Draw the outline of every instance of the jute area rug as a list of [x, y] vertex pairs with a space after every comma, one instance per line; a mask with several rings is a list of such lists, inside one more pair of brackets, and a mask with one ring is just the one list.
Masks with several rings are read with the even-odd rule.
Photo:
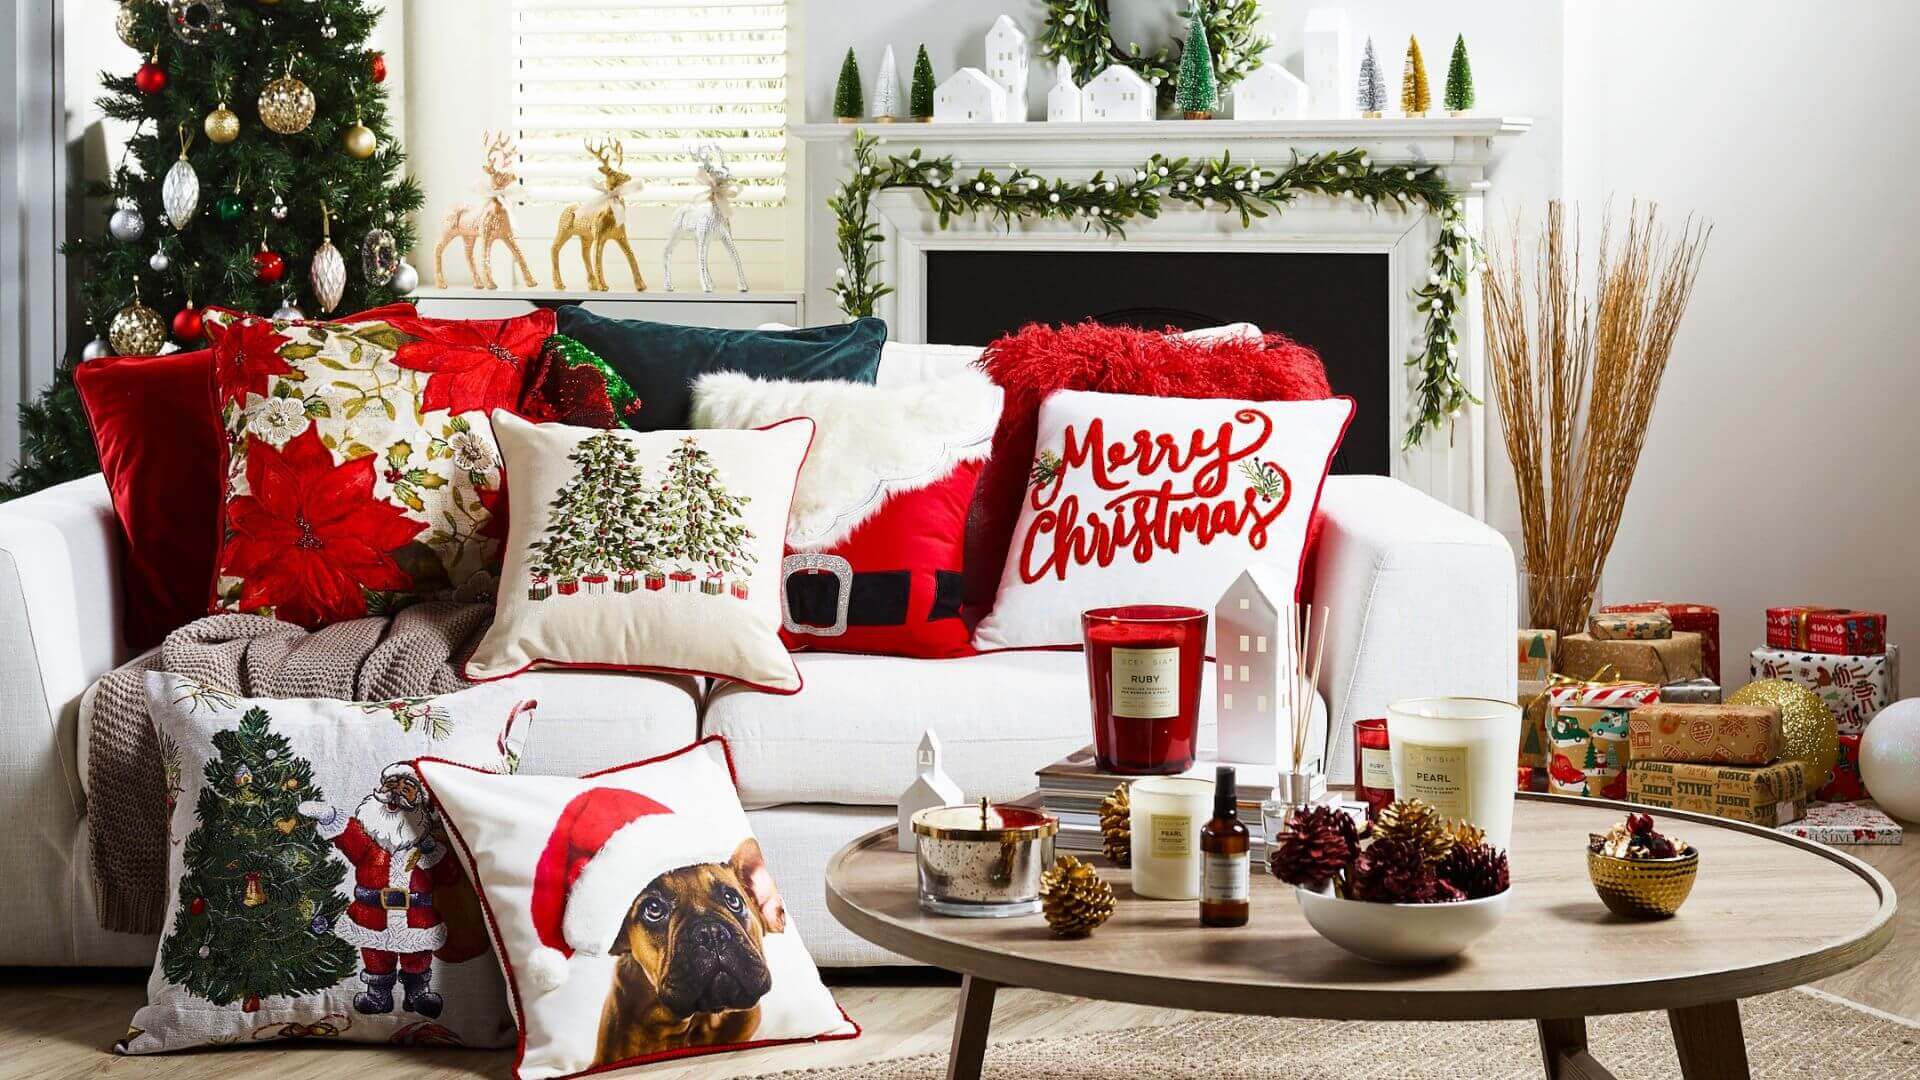
[[[1466, 1080], [1538, 1080], [1543, 1074], [1532, 1022], [1418, 1023], [1307, 1021], [1250, 1017], [1213, 1016], [1170, 1024], [989, 1045], [985, 1073], [988, 1080]], [[1920, 1077], [1920, 1029], [1817, 992], [1789, 991], [1744, 1001], [1742, 1011], [1752, 1075], [1760, 1080], [1891, 1080]], [[1673, 1043], [1664, 1013], [1597, 1017], [1588, 1022], [1594, 1056], [1622, 1080], [1680, 1080]], [[763, 1080], [944, 1080], [944, 1052], [845, 1067], [780, 1072]]]

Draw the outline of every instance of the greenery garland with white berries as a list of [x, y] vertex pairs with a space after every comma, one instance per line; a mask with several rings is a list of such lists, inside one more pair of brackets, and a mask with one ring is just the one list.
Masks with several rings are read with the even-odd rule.
[[1293, 160], [1283, 169], [1235, 163], [1228, 151], [1216, 159], [1198, 161], [1155, 154], [1138, 168], [1096, 173], [1084, 182], [1045, 178], [1016, 165], [1003, 175], [984, 168], [968, 178], [957, 175], [952, 157], [924, 158], [917, 147], [905, 156], [878, 157], [878, 139], [856, 129], [853, 144], [854, 169], [828, 203], [837, 221], [836, 240], [842, 264], [832, 291], [848, 317], [872, 316], [879, 300], [894, 290], [879, 279], [881, 233], [872, 213], [872, 198], [883, 189], [913, 189], [922, 193], [944, 230], [956, 216], [985, 215], [1009, 229], [1018, 221], [1080, 220], [1086, 230], [1124, 238], [1126, 222], [1139, 217], [1157, 219], [1165, 201], [1237, 213], [1243, 227], [1280, 211], [1302, 195], [1346, 196], [1389, 209], [1425, 208], [1440, 224], [1427, 283], [1414, 291], [1418, 309], [1426, 314], [1425, 343], [1406, 363], [1419, 371], [1419, 416], [1402, 441], [1403, 450], [1419, 446], [1428, 431], [1439, 431], [1467, 405], [1480, 403], [1458, 376], [1458, 317], [1478, 250], [1467, 228], [1462, 203], [1432, 166], [1376, 166], [1362, 150], [1331, 151]]
[[[1083, 85], [1112, 64], [1129, 66], [1155, 87], [1162, 107], [1170, 104], [1185, 43], [1178, 52], [1164, 45], [1147, 55], [1136, 41], [1123, 51], [1112, 38], [1109, 0], [1047, 0], [1047, 13], [1039, 41], [1040, 53], [1051, 60], [1066, 59], [1077, 84]], [[1201, 16], [1212, 57], [1214, 75], [1220, 89], [1224, 91], [1260, 65], [1271, 42], [1258, 28], [1258, 0], [1215, 0], [1203, 4]]]

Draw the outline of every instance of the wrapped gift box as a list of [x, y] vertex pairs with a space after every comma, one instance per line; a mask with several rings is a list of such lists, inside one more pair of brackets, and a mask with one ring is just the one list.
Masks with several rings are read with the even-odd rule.
[[1903, 843], [1904, 831], [1900, 824], [1870, 802], [1824, 802], [1809, 805], [1805, 816], [1799, 821], [1778, 827], [1777, 832], [1829, 845], [1899, 845]]
[[1893, 663], [1889, 654], [1867, 655], [1837, 655], [1777, 649], [1763, 646], [1753, 650], [1751, 668], [1754, 677], [1783, 679], [1814, 689], [1833, 711], [1840, 734], [1857, 735], [1863, 731], [1868, 721], [1893, 700]]
[[1766, 609], [1767, 646], [1782, 650], [1841, 655], [1878, 655], [1886, 652], [1886, 615], [1882, 613], [1837, 608], [1802, 605]]
[[1556, 794], [1618, 799], [1626, 797], [1626, 770], [1629, 760], [1628, 738], [1631, 707], [1555, 706], [1548, 730], [1551, 758], [1548, 768], [1548, 790]]
[[1781, 761], [1769, 765], [1750, 767], [1686, 763], [1635, 761], [1628, 769], [1628, 800], [1650, 806], [1704, 813], [1772, 828], [1800, 820], [1807, 812], [1807, 797], [1804, 766], [1799, 761]]
[[1710, 704], [1672, 704], [1661, 702], [1635, 709], [1629, 717], [1629, 742], [1632, 761], [1692, 762], [1718, 764], [1765, 765], [1781, 757], [1782, 748], [1782, 718], [1775, 707]]
[[1857, 735], [1843, 735], [1838, 737], [1838, 752], [1833, 779], [1815, 793], [1815, 798], [1828, 803], [1848, 803], [1868, 798], [1870, 794], [1865, 787], [1859, 768], [1859, 753], [1861, 737]]
[[1704, 673], [1715, 682], [1721, 682], [1720, 631], [1720, 618], [1718, 609], [1710, 605], [1684, 602], [1644, 602], [1607, 605], [1601, 609], [1603, 613], [1627, 613], [1665, 611], [1671, 620], [1674, 630], [1700, 634], [1702, 638], [1702, 658]]
[[1627, 680], [1658, 686], [1700, 677], [1704, 674], [1702, 636], [1697, 633], [1676, 631], [1671, 638], [1654, 640], [1622, 640], [1600, 641], [1585, 633], [1569, 635], [1560, 642], [1557, 665], [1557, 674], [1576, 679], [1593, 679], [1605, 673]]
[[1522, 732], [1518, 765], [1542, 769], [1549, 763], [1546, 736], [1548, 705], [1548, 683], [1522, 681], [1519, 686], [1518, 701], [1522, 708]]
[[1674, 628], [1670, 615], [1662, 609], [1648, 612], [1620, 613], [1598, 613], [1589, 618], [1589, 635], [1596, 640], [1653, 640], [1671, 638]]
[[1723, 702], [1723, 689], [1715, 680], [1704, 677], [1662, 685], [1660, 689], [1660, 700], [1667, 703], [1682, 704], [1719, 704]]
[[1558, 633], [1554, 630], [1523, 630], [1518, 631], [1517, 678], [1522, 683], [1544, 683], [1553, 676]]

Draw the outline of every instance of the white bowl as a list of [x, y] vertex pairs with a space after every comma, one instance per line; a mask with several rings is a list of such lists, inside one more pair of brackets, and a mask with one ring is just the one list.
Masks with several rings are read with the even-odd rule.
[[1357, 901], [1333, 896], [1329, 885], [1323, 892], [1296, 887], [1296, 896], [1307, 921], [1320, 934], [1339, 947], [1369, 960], [1392, 965], [1419, 965], [1437, 963], [1458, 955], [1487, 933], [1505, 916], [1512, 889], [1488, 898], [1437, 904], [1398, 904]]

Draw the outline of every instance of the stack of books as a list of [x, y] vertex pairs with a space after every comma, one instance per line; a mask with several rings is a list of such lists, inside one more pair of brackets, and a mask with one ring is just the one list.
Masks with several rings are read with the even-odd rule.
[[[1100, 803], [1118, 786], [1140, 777], [1103, 772], [1098, 766], [1091, 745], [1036, 771], [1038, 790], [1028, 803], [1038, 805], [1061, 820], [1055, 848], [1063, 852], [1097, 852], [1101, 850]], [[1256, 863], [1264, 862], [1265, 850], [1261, 805], [1271, 795], [1278, 778], [1278, 766], [1235, 764], [1239, 814], [1252, 835], [1251, 856]], [[1190, 769], [1179, 775], [1212, 781], [1220, 761], [1198, 760]]]

